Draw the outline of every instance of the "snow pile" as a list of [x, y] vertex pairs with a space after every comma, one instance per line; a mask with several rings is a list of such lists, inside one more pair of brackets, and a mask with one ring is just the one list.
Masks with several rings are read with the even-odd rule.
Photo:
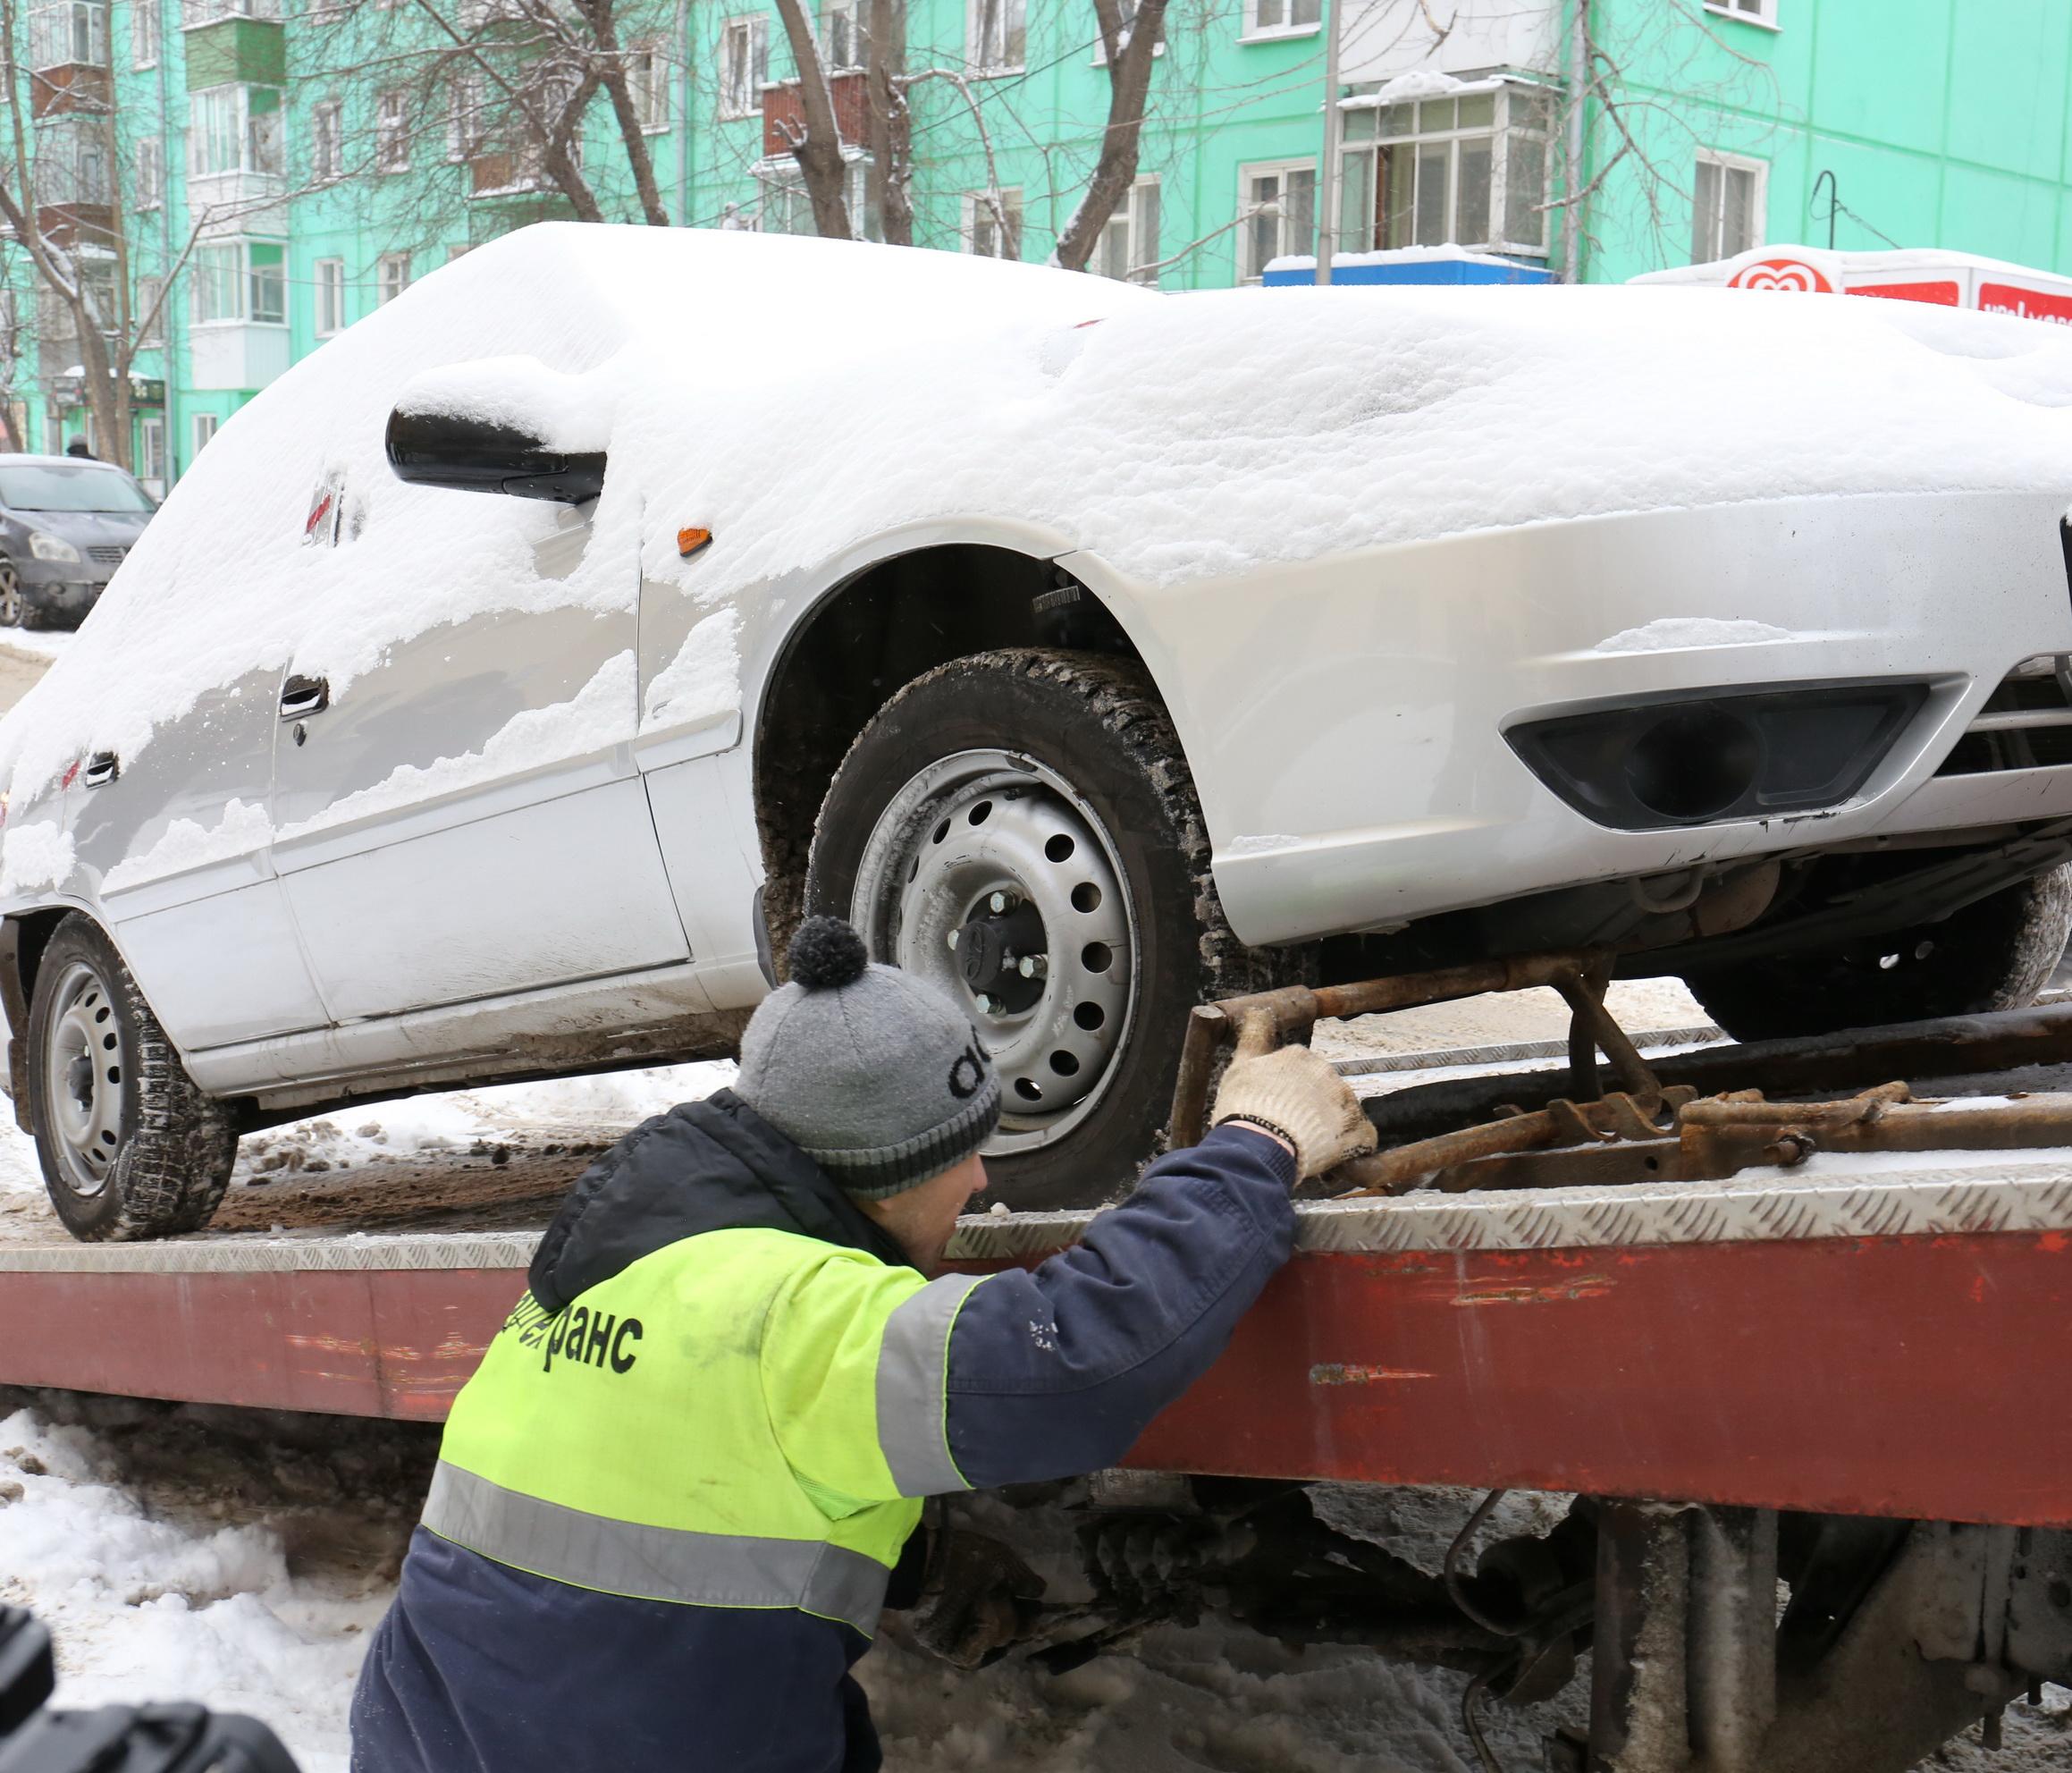
[[296, 1579], [281, 1535], [267, 1526], [159, 1519], [131, 1491], [102, 1439], [83, 1428], [55, 1426], [28, 1410], [0, 1417], [0, 1601], [31, 1607], [54, 1635], [60, 1662], [56, 1703], [68, 1707], [198, 1698], [219, 1709], [257, 1715], [281, 1733], [301, 1757], [305, 1773], [344, 1773], [347, 1706], [366, 1641], [391, 1598], [392, 1583], [377, 1573]]
[[507, 427], [530, 435], [549, 451], [579, 453], [604, 451], [610, 443], [610, 413], [595, 384], [551, 369], [531, 356], [512, 356], [442, 366], [413, 376], [396, 394], [394, 404], [412, 413], [460, 418]]
[[[1174, 300], [1109, 281], [962, 256], [736, 232], [554, 225], [526, 228], [443, 268], [294, 367], [229, 422], [136, 546], [92, 622], [0, 731], [0, 771], [18, 810], [88, 749], [116, 749], [128, 765], [207, 686], [305, 662], [341, 689], [399, 640], [495, 612], [574, 608], [625, 619], [641, 578], [681, 590], [695, 619], [739, 607], [739, 629], [695, 626], [681, 678], [664, 697], [702, 721], [743, 696], [734, 660], [763, 655], [763, 587], [833, 571], [874, 538], [914, 524], [984, 525], [1033, 549], [1090, 549], [1119, 572], [1161, 586], [1504, 524], [1802, 494], [1984, 489], [2072, 492], [2072, 341], [2003, 318], [1900, 304], [1749, 302], [1735, 293], [1618, 289], [1243, 291]], [[383, 429], [394, 400], [410, 385], [478, 410], [609, 413], [612, 469], [582, 561], [562, 578], [538, 567], [559, 518], [536, 502], [401, 485], [385, 468]], [[337, 547], [299, 545], [314, 493], [339, 480], [361, 521]], [[584, 743], [630, 738], [639, 710], [614, 700], [609, 725], [585, 726]], [[685, 562], [674, 537], [686, 523], [712, 530], [714, 545]]]

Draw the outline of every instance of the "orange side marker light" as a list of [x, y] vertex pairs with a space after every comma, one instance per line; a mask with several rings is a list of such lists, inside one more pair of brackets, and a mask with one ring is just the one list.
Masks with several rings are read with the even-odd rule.
[[680, 557], [686, 559], [692, 558], [709, 546], [712, 540], [712, 533], [706, 528], [695, 527], [685, 527], [678, 531], [678, 544]]

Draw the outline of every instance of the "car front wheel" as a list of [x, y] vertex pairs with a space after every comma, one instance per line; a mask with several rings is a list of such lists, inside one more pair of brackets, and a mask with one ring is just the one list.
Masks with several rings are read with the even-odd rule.
[[237, 1133], [221, 1104], [198, 1090], [105, 933], [86, 917], [72, 914], [57, 927], [41, 958], [33, 990], [28, 1029], [29, 1105], [41, 1167], [57, 1215], [76, 1237], [93, 1241], [141, 1239], [198, 1229], [207, 1222], [228, 1184], [236, 1152]]
[[28, 612], [17, 569], [11, 560], [0, 554], [0, 627], [16, 628], [28, 626]]
[[849, 916], [876, 957], [931, 981], [968, 1014], [1000, 1074], [1002, 1126], [986, 1152], [994, 1195], [1021, 1209], [1089, 1204], [1117, 1194], [1156, 1151], [1167, 1115], [1187, 1015], [1196, 1002], [1278, 983], [1276, 957], [1246, 950], [1227, 928], [1209, 873], [1209, 847], [1192, 784], [1170, 722], [1141, 668], [1099, 655], [1032, 649], [990, 653], [954, 661], [915, 680], [889, 701], [856, 739], [830, 784], [816, 828], [806, 891], [809, 909]]

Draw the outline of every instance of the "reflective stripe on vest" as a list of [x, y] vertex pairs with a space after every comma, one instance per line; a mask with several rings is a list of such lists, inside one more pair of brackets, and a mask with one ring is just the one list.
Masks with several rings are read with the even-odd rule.
[[898, 1305], [887, 1319], [876, 1377], [875, 1390], [880, 1448], [902, 1495], [917, 1498], [970, 1489], [948, 1448], [945, 1403], [948, 1340], [956, 1315], [981, 1277], [948, 1274], [934, 1280]]
[[867, 1635], [874, 1630], [890, 1573], [874, 1558], [822, 1541], [775, 1539], [711, 1533], [614, 1520], [511, 1490], [442, 1460], [436, 1467], [422, 1522], [428, 1531], [501, 1564], [585, 1589], [636, 1598], [695, 1605], [753, 1608], [795, 1608], [853, 1625]]

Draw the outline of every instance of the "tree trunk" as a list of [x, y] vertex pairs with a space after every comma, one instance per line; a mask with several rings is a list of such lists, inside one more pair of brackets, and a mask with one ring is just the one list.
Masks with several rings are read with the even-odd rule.
[[569, 100], [552, 119], [551, 129], [542, 145], [542, 167], [575, 207], [577, 221], [600, 224], [605, 219], [594, 192], [575, 158], [571, 144], [581, 125], [582, 117], [600, 85], [594, 66], [586, 71]]
[[905, 13], [903, 0], [868, 0], [866, 89], [869, 124], [867, 190], [880, 217], [881, 237], [889, 244], [912, 246], [914, 220], [911, 190], [911, 115], [903, 75], [905, 53]]
[[662, 227], [671, 225], [658, 187], [645, 134], [632, 101], [618, 37], [612, 0], [577, 0], [579, 9], [591, 28], [600, 56], [600, 80], [611, 102], [635, 182], [644, 221], [650, 225]]
[[805, 183], [818, 235], [833, 239], [857, 239], [846, 203], [845, 168], [831, 93], [814, 29], [800, 0], [778, 0], [778, 7], [797, 67], [805, 130], [789, 147]]
[[1102, 232], [1117, 206], [1126, 199], [1137, 177], [1141, 139], [1156, 49], [1161, 38], [1167, 0], [1142, 0], [1125, 37], [1118, 0], [1093, 0], [1111, 84], [1109, 113], [1095, 171], [1083, 198], [1058, 239], [1051, 262], [1065, 268], [1083, 271]]

